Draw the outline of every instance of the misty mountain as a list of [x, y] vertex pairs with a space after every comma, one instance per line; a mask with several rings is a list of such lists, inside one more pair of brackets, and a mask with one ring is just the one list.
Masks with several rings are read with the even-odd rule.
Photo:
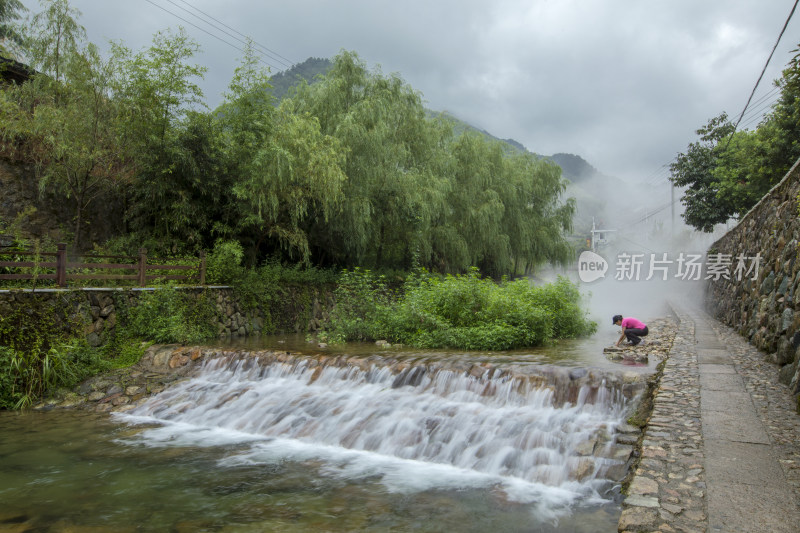
[[288, 95], [289, 90], [303, 80], [310, 84], [314, 82], [317, 76], [326, 74], [332, 66], [332, 61], [326, 58], [318, 58], [310, 57], [301, 63], [297, 63], [290, 68], [281, 72], [275, 74], [270, 77], [270, 83], [273, 87], [272, 92], [276, 102], [278, 102]]
[[[451, 124], [456, 137], [467, 131], [475, 132], [489, 139], [506, 144], [506, 149], [510, 152], [529, 152], [524, 145], [513, 139], [502, 139], [495, 136], [485, 130], [477, 128], [466, 122], [456, 117], [447, 111], [438, 112], [430, 110], [426, 108], [426, 114], [429, 119], [442, 118], [448, 120]], [[540, 158], [538, 154], [533, 154]]]
[[562, 153], [558, 153], [548, 157], [562, 168], [562, 175], [567, 179], [574, 183], [579, 183], [595, 177], [602, 177], [602, 174], [595, 168], [581, 157], [577, 155]]

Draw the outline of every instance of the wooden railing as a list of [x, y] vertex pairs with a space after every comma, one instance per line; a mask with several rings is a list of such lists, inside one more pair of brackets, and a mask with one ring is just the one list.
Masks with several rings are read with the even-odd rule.
[[[140, 286], [146, 286], [147, 282], [155, 279], [187, 281], [205, 285], [206, 267], [205, 251], [201, 253], [197, 264], [157, 264], [164, 259], [152, 259], [156, 264], [149, 264], [146, 249], [140, 248], [138, 256], [99, 255], [93, 254], [68, 260], [66, 244], [57, 244], [57, 252], [4, 251], [0, 247], [0, 260], [4, 255], [29, 256], [35, 259], [27, 261], [0, 261], [0, 267], [42, 269], [48, 271], [43, 273], [34, 272], [11, 274], [0, 273], [0, 280], [54, 280], [59, 287], [66, 287], [69, 280], [131, 280]], [[116, 274], [79, 273], [86, 269], [129, 272]], [[85, 262], [89, 259], [96, 259], [118, 261], [105, 263]], [[187, 273], [183, 274], [166, 273], [197, 270], [196, 274]], [[162, 274], [150, 274], [149, 270], [166, 272]]]

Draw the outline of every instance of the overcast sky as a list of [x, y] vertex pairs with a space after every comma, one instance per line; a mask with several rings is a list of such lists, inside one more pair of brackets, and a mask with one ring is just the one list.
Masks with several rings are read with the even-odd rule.
[[[288, 0], [283, 2], [246, 0], [70, 0], [79, 11], [90, 40], [101, 46], [110, 39], [119, 40], [136, 51], [149, 45], [155, 31], [183, 26], [204, 50], [196, 62], [209, 68], [202, 86], [209, 106], [218, 104], [242, 52], [188, 23], [192, 23], [240, 48], [235, 31], [248, 35], [280, 56], [277, 60], [265, 57], [275, 72], [284, 67], [281, 57], [298, 64], [309, 57], [334, 57], [341, 49], [354, 50], [372, 67], [378, 64], [384, 73], [396, 72], [422, 94], [428, 108], [450, 113], [496, 136], [515, 139], [534, 152], [547, 155], [559, 152], [578, 154], [602, 172], [634, 182], [647, 183], [666, 179], [665, 166], [696, 137], [693, 131], [724, 110], [736, 118], [743, 109], [795, 0], [392, 0]], [[800, 14], [795, 14], [781, 41], [753, 101], [768, 94], [800, 41]], [[212, 16], [229, 36], [193, 17], [193, 6]], [[39, 10], [38, 0], [22, 0], [34, 12]], [[774, 100], [774, 94], [753, 110]]]

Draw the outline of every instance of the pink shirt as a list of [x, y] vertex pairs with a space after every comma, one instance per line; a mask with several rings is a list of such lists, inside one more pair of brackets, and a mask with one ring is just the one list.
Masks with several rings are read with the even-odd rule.
[[626, 317], [621, 321], [621, 326], [626, 329], [643, 329], [647, 327], [647, 325], [632, 317]]

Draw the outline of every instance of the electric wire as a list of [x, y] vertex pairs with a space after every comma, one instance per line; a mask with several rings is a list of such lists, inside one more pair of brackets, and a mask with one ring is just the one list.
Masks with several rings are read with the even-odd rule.
[[619, 235], [616, 236], [621, 239], [629, 242], [633, 244], [639, 248], [646, 250], [652, 253], [657, 253], [652, 249], [633, 240], [622, 235], [617, 234]]
[[[245, 50], [235, 45], [199, 26], [156, 3], [151, 0], [145, 0], [145, 1], [158, 8], [172, 15], [182, 21], [197, 29], [243, 53], [246, 53]], [[268, 66], [276, 68], [278, 70], [284, 70], [271, 64], [259, 56], [259, 61]]]
[[750, 126], [754, 124], [758, 124], [762, 122], [767, 116], [766, 109], [773, 107], [775, 102], [773, 101], [759, 108], [759, 112], [752, 115], [741, 125], [741, 128], [746, 129]]
[[[244, 43], [248, 40], [264, 51], [263, 54], [282, 64], [287, 68], [291, 68], [295, 63], [289, 59], [257, 42], [248, 36], [242, 33], [202, 10], [193, 5], [185, 0], [178, 0], [187, 5], [207, 18], [213, 21], [213, 23], [203, 21], [212, 26], [217, 27], [214, 23], [216, 23], [230, 30], [246, 40], [236, 39]], [[171, 0], [167, 0], [177, 7], [191, 13]], [[198, 18], [196, 14], [191, 14]]]
[[781, 95], [779, 91], [775, 90], [761, 98], [758, 102], [754, 102], [751, 107], [744, 116], [745, 119], [749, 120], [756, 116], [763, 116], [764, 110], [774, 105], [775, 102], [779, 100]]
[[725, 150], [730, 143], [730, 142], [740, 123], [745, 112], [750, 104], [759, 84], [765, 73], [768, 65], [791, 19], [800, 0], [795, 0], [792, 8], [769, 55], [760, 75], [755, 85], [739, 118], [734, 126], [733, 131], [728, 138]]
[[758, 105], [765, 100], [772, 97], [772, 96], [781, 91], [781, 87], [776, 85], [772, 87], [772, 89], [763, 95], [758, 99], [751, 104], [754, 105]]

